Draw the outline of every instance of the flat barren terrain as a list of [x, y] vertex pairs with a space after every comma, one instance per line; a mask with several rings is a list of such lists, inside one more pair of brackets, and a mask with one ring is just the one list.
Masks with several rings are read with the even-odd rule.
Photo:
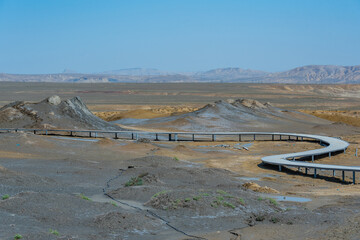
[[112, 111], [131, 110], [156, 106], [164, 106], [171, 105], [191, 107], [192, 106], [201, 107], [207, 104], [220, 100], [243, 98], [255, 99], [261, 102], [270, 102], [275, 106], [290, 110], [294, 109], [321, 110], [358, 110], [360, 107], [360, 85], [306, 85], [284, 84], [248, 84], [226, 83], [154, 83], [149, 84], [117, 83], [23, 83], [0, 82], [0, 106], [15, 101], [39, 101], [52, 95], [58, 95], [62, 98], [71, 98], [75, 96], [80, 96], [92, 111]]
[[[360, 232], [359, 220], [360, 172], [356, 176], [356, 185], [352, 184], [352, 174], [346, 173], [344, 183], [338, 171], [334, 177], [332, 171], [319, 171], [316, 179], [311, 171], [306, 175], [304, 169], [286, 168], [279, 172], [277, 167], [262, 164], [261, 160], [264, 156], [322, 148], [317, 142], [286, 140], [278, 141], [255, 141], [250, 138], [238, 142], [232, 139], [219, 139], [217, 143], [204, 139], [196, 142], [188, 141], [171, 142], [140, 138], [136, 140], [112, 139], [99, 134], [97, 138], [75, 136], [47, 136], [24, 132], [12, 133], [2, 132], [0, 138], [0, 239], [13, 239], [17, 233], [26, 239], [233, 239], [358, 239]], [[340, 137], [351, 144], [345, 153], [315, 159], [316, 163], [360, 166], [357, 149], [360, 145], [359, 112], [360, 85], [352, 85], [173, 84], [56, 84], [0, 83], [0, 108], [1, 126], [60, 128], [97, 128], [155, 130], [229, 130], [229, 126], [238, 129], [305, 132]], [[86, 109], [85, 102], [89, 109], [109, 123], [96, 118]], [[20, 100], [35, 103], [19, 103], [2, 106]], [[48, 96], [59, 95], [61, 99]]]

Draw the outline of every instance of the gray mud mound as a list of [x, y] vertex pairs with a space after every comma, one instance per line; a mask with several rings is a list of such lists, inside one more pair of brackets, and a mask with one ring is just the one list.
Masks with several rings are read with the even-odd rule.
[[123, 129], [113, 124], [107, 122], [97, 117], [91, 113], [80, 97], [75, 97], [71, 99], [62, 100], [57, 96], [52, 96], [38, 103], [20, 102], [14, 102], [4, 106], [5, 107], [0, 108], [0, 127], [5, 128], [38, 128], [57, 129], [87, 129], [110, 130], [123, 130]]
[[258, 101], [250, 99], [239, 99], [233, 100], [231, 99], [226, 101], [222, 100], [209, 104], [202, 108], [196, 111], [176, 116], [151, 119], [144, 121], [133, 121], [133, 125], [129, 119], [124, 119], [113, 122], [118, 124], [155, 128], [162, 128], [175, 129], [183, 131], [283, 131], [288, 131], [295, 132], [299, 129], [310, 129], [316, 125], [326, 125], [331, 122], [309, 115], [295, 111], [290, 111], [277, 108], [268, 103], [261, 103]]
[[113, 211], [96, 217], [94, 221], [94, 225], [98, 228], [108, 231], [122, 233], [130, 232], [148, 234], [152, 231], [160, 229], [164, 223], [160, 220], [156, 218], [140, 213], [125, 213], [117, 212]]

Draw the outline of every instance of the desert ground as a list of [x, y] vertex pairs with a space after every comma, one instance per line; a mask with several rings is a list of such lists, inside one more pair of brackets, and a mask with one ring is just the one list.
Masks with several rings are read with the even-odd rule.
[[[334, 178], [331, 171], [321, 171], [316, 179], [297, 169], [288, 168], [280, 172], [274, 167], [262, 164], [261, 157], [271, 155], [322, 148], [318, 143], [287, 140], [271, 142], [245, 139], [241, 142], [225, 139], [221, 142], [201, 141], [194, 142], [188, 141], [170, 142], [145, 139], [131, 140], [105, 138], [87, 138], [76, 136], [47, 136], [21, 132], [16, 133], [3, 131], [0, 136], [0, 239], [14, 239], [17, 234], [25, 239], [227, 239], [358, 239], [360, 232], [359, 220], [360, 184], [353, 185], [350, 173], [342, 183], [339, 172]], [[234, 128], [238, 131], [253, 130], [304, 132], [339, 137], [349, 142], [350, 146], [345, 153], [316, 159], [317, 163], [347, 165], [360, 165], [356, 150], [360, 145], [359, 113], [360, 109], [360, 85], [291, 85], [269, 84], [67, 84], [33, 83], [0, 83], [0, 127], [88, 128], [99, 129], [172, 130], [227, 130]], [[48, 96], [59, 95], [61, 100]], [[91, 111], [101, 119], [93, 117]], [[246, 145], [247, 149], [237, 147]], [[360, 174], [356, 180], [360, 183]]]

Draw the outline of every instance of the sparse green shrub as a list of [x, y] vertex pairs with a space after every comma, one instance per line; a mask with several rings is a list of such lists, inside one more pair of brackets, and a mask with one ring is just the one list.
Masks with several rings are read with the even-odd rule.
[[275, 217], [273, 217], [269, 220], [273, 223], [277, 223], [281, 220]]
[[176, 161], [181, 161], [176, 157], [172, 158]]
[[230, 208], [235, 209], [235, 206], [231, 203], [224, 201], [223, 204], [224, 207], [229, 207]]
[[111, 202], [112, 205], [116, 207], [117, 207], [117, 204], [115, 202]]
[[258, 221], [264, 221], [265, 220], [265, 216], [261, 215], [257, 216], [256, 216], [255, 220]]
[[228, 193], [222, 190], [217, 190], [216, 192], [219, 194], [224, 195], [228, 195]]
[[211, 206], [216, 208], [222, 204], [223, 203], [219, 200], [214, 200], [211, 204]]
[[201, 199], [201, 196], [195, 196], [194, 195], [193, 200], [197, 201]]
[[56, 230], [50, 229], [49, 232], [54, 235], [59, 236], [59, 232]]
[[162, 191], [157, 193], [152, 196], [152, 198], [155, 198], [162, 194], [164, 194], [168, 191], [164, 190]]
[[202, 196], [211, 196], [207, 193], [201, 193], [203, 194], [199, 194]]
[[234, 196], [227, 194], [228, 195], [224, 195], [224, 197], [229, 198], [236, 198]]
[[184, 201], [186, 202], [190, 202], [192, 200], [189, 198], [185, 198]]
[[9, 198], [10, 196], [7, 194], [6, 194], [2, 196], [2, 200], [5, 200]]
[[125, 187], [136, 186], [143, 185], [143, 181], [141, 177], [132, 177], [129, 181], [125, 183]]
[[213, 202], [212, 204], [211, 202], [211, 207], [217, 208], [218, 206], [219, 205]]
[[91, 201], [91, 199], [83, 194], [78, 195], [83, 199], [86, 200]]
[[240, 198], [237, 198], [237, 202], [241, 204], [241, 205], [245, 205], [245, 203], [244, 199]]
[[277, 206], [278, 204], [278, 203], [275, 199], [271, 198], [268, 198], [268, 199], [270, 203], [271, 204]]
[[18, 234], [17, 233], [14, 237], [15, 240], [21, 239], [24, 237], [22, 235]]
[[261, 197], [257, 197], [259, 198], [256, 200], [261, 201], [263, 201], [265, 199]]
[[224, 197], [222, 196], [218, 196], [215, 198], [219, 201], [224, 201]]

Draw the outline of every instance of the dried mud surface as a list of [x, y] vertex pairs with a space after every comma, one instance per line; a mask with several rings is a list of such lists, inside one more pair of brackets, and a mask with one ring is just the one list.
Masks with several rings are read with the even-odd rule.
[[[346, 173], [343, 183], [339, 172], [334, 178], [331, 171], [320, 171], [317, 179], [313, 178], [312, 171], [306, 176], [304, 170], [286, 168], [280, 173], [276, 168], [262, 164], [260, 158], [267, 155], [307, 150], [323, 147], [313, 142], [279, 141], [254, 141], [250, 138], [238, 144], [230, 139], [217, 139], [223, 142], [210, 142], [205, 139], [198, 142], [173, 142], [116, 140], [104, 138], [93, 139], [74, 137], [42, 136], [24, 133], [0, 133], [0, 239], [14, 239], [15, 234], [21, 234], [25, 239], [236, 239], [358, 239], [360, 232], [359, 220], [360, 184], [352, 184], [352, 174]], [[291, 111], [275, 113], [290, 120], [303, 116], [303, 121], [292, 125], [291, 132], [303, 132], [305, 125], [309, 133], [329, 135], [342, 138], [350, 143], [349, 149], [343, 154], [315, 159], [322, 164], [359, 165], [359, 158], [355, 154], [360, 145], [359, 129], [356, 124], [359, 110], [359, 85], [331, 85], [191, 84], [59, 84], [2, 83], [0, 98], [1, 106], [13, 101], [37, 101], [58, 93], [63, 99], [78, 95], [88, 104], [90, 110], [102, 112], [97, 115], [106, 118], [132, 118], [141, 122], [145, 119], [168, 118], [177, 120], [167, 126], [163, 124], [131, 127], [142, 130], [168, 129], [178, 130], [187, 123], [179, 119], [179, 114], [190, 113], [220, 99], [254, 98], [261, 103], [260, 110], [269, 101], [274, 108], [287, 109]], [[223, 128], [237, 121], [229, 110], [224, 116], [233, 116], [224, 120]], [[291, 112], [295, 109], [304, 109], [320, 119]], [[249, 103], [247, 113], [260, 112]], [[266, 129], [273, 131], [275, 126], [271, 120]], [[277, 131], [287, 130], [289, 126], [279, 127]], [[220, 111], [210, 113], [219, 117]], [[240, 147], [246, 143], [247, 149]]]
[[[338, 180], [331, 177], [332, 173], [322, 172], [318, 179], [306, 177], [296, 169], [279, 172], [261, 164], [260, 157], [266, 155], [322, 147], [314, 143], [287, 141], [276, 142], [256, 141], [247, 150], [235, 148], [236, 142], [226, 141], [220, 143], [206, 142], [148, 142], [102, 139], [96, 142], [85, 141], [29, 134], [18, 134], [2, 133], [0, 137], [1, 141], [0, 152], [16, 152], [18, 156], [11, 154], [2, 156], [0, 162], [0, 196], [8, 194], [10, 198], [0, 201], [0, 239], [11, 239], [19, 233], [26, 239], [194, 239], [172, 229], [168, 224], [190, 235], [210, 239], [268, 239], [269, 234], [273, 234], [278, 239], [356, 239], [359, 229], [355, 222], [358, 217], [359, 191], [358, 185], [341, 184]], [[357, 159], [353, 154], [357, 145], [353, 145], [344, 156], [338, 155], [328, 159], [317, 159], [324, 163], [328, 161], [351, 165], [356, 163]], [[275, 201], [273, 196], [309, 197], [312, 201], [305, 203]], [[357, 135], [348, 140], [358, 144], [360, 139]], [[136, 183], [141, 177], [141, 184], [126, 186], [128, 182]], [[50, 229], [59, 231], [59, 236], [50, 233]], [[103, 187], [110, 198], [103, 195]], [[346, 180], [351, 180], [351, 176], [346, 176]]]

